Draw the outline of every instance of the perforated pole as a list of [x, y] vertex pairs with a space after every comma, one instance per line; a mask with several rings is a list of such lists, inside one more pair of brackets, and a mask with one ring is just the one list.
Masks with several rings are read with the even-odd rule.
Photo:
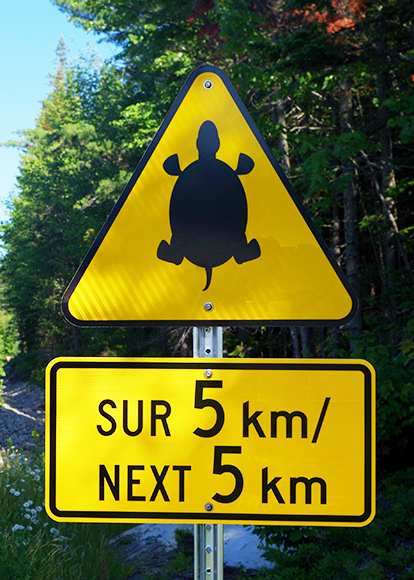
[[[195, 580], [223, 580], [223, 524], [211, 524], [194, 524], [194, 576]], [[193, 358], [222, 358], [223, 350], [222, 327], [193, 327]]]

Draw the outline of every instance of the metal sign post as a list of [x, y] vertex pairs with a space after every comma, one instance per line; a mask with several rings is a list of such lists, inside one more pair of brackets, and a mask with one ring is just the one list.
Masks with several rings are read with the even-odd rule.
[[[223, 524], [206, 524], [194, 524], [194, 580], [207, 580], [211, 578], [215, 580], [223, 580]], [[193, 327], [193, 358], [222, 358], [223, 350], [223, 341], [222, 327]]]

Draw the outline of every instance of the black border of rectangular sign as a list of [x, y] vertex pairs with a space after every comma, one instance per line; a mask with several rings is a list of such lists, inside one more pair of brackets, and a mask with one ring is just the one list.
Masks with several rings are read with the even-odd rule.
[[[371, 373], [367, 366], [357, 362], [342, 363], [328, 362], [311, 364], [290, 362], [284, 363], [258, 363], [254, 362], [240, 363], [219, 362], [215, 359], [206, 359], [206, 362], [168, 362], [122, 361], [88, 360], [82, 361], [78, 359], [73, 361], [58, 361], [50, 368], [50, 425], [49, 456], [50, 460], [49, 483], [50, 511], [58, 518], [99, 518], [103, 521], [118, 519], [141, 519], [150, 522], [154, 520], [182, 520], [214, 522], [215, 520], [260, 522], [281, 525], [285, 522], [293, 522], [298, 525], [318, 525], [328, 521], [331, 525], [348, 523], [361, 524], [369, 519], [372, 514], [371, 503], [373, 488], [372, 465], [372, 436], [373, 432], [372, 409], [372, 393], [373, 383]], [[266, 370], [348, 370], [362, 372], [364, 376], [364, 419], [365, 449], [364, 472], [365, 481], [364, 512], [359, 516], [314, 516], [271, 514], [231, 514], [207, 512], [200, 513], [178, 512], [148, 512], [126, 511], [121, 512], [103, 511], [61, 511], [56, 506], [56, 457], [57, 371], [62, 368], [81, 368], [164, 369], [207, 369]]]

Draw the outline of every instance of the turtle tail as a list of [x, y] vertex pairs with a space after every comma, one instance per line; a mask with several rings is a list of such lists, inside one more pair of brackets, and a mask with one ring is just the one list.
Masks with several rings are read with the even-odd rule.
[[206, 272], [206, 284], [204, 288], [203, 287], [203, 291], [207, 290], [211, 282], [212, 274], [212, 269], [211, 267], [207, 267], [205, 268]]

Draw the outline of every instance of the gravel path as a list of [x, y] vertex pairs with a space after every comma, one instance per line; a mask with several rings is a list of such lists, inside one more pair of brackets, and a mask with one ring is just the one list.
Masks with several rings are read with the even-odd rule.
[[0, 447], [7, 447], [9, 438], [18, 449], [27, 452], [33, 449], [34, 445], [32, 434], [35, 428], [39, 434], [39, 439], [42, 446], [44, 446], [45, 418], [45, 395], [44, 390], [37, 387], [29, 387], [26, 383], [20, 382], [12, 382], [5, 380], [3, 384], [3, 389], [0, 395], [4, 403], [0, 408]]

